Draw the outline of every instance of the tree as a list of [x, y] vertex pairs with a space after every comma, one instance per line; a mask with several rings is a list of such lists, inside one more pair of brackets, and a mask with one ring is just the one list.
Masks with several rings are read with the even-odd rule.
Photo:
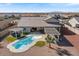
[[2, 17], [0, 17], [0, 21], [3, 21], [5, 19]]
[[15, 18], [15, 15], [12, 15], [9, 17], [14, 18]]
[[49, 48], [52, 48], [51, 43], [55, 43], [56, 42], [55, 38], [53, 38], [49, 35], [47, 35], [46, 39], [49, 44]]
[[55, 19], [60, 19], [61, 17], [59, 14], [58, 15], [54, 15]]
[[8, 19], [9, 17], [10, 16], [6, 15], [5, 14], [4, 19]]

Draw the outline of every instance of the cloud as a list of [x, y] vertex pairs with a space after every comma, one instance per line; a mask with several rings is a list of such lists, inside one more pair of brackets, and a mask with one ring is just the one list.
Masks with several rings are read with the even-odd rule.
[[0, 3], [0, 6], [8, 6], [12, 5], [12, 3]]
[[79, 3], [69, 3], [65, 5], [69, 6], [74, 6], [79, 5]]

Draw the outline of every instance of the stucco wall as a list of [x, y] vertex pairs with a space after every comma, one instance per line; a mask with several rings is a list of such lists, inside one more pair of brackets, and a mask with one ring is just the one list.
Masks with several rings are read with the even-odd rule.
[[27, 27], [26, 30], [26, 32], [30, 32], [30, 29], [32, 28]]

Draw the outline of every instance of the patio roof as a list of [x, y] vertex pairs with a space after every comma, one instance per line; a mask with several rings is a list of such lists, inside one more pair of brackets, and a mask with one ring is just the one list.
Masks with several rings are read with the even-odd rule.
[[22, 17], [20, 21], [18, 23], [18, 27], [60, 27], [60, 25], [58, 24], [50, 24], [44, 21], [45, 17]]
[[9, 31], [18, 32], [23, 31], [23, 28], [11, 28], [13, 29], [9, 29]]
[[56, 35], [60, 35], [60, 33], [54, 28], [46, 28], [44, 29], [46, 34]]

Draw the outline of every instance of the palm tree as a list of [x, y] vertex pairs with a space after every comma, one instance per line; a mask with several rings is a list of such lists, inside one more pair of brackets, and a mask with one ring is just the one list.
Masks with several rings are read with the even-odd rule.
[[49, 44], [49, 48], [52, 48], [51, 43], [55, 43], [56, 42], [55, 38], [53, 38], [49, 35], [47, 35], [46, 39]]

